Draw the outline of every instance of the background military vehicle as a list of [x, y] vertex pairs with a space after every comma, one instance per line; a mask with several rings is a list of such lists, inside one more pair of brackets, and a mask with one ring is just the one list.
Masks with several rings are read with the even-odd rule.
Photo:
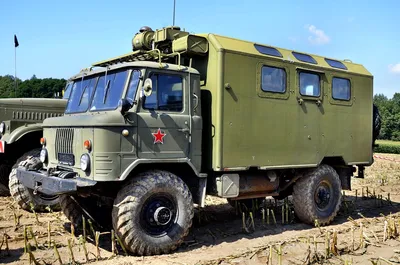
[[95, 64], [72, 78], [74, 84], [64, 117], [45, 119], [40, 161], [30, 160], [16, 170], [17, 177], [25, 186], [49, 195], [60, 194], [60, 203], [64, 213], [75, 226], [81, 227], [82, 215], [92, 219], [102, 226], [112, 223], [113, 228], [129, 251], [141, 255], [167, 253], [177, 248], [189, 231], [193, 216], [193, 202], [203, 208], [206, 194], [227, 198], [231, 202], [273, 196], [283, 198], [292, 194], [296, 216], [303, 222], [313, 224], [316, 218], [322, 226], [330, 223], [338, 213], [343, 189], [351, 189], [350, 179], [358, 166], [358, 176], [363, 177], [364, 167], [373, 164], [373, 77], [362, 65], [274, 47], [212, 34], [190, 34], [177, 27], [169, 27], [154, 31], [145, 26], [132, 38], [133, 52]]
[[58, 208], [58, 196], [47, 196], [43, 194], [37, 194], [37, 196], [33, 196], [32, 191], [25, 189], [15, 177], [10, 183], [9, 176], [12, 168], [16, 168], [20, 161], [26, 160], [28, 156], [39, 156], [41, 147], [38, 141], [42, 136], [42, 122], [45, 118], [62, 116], [64, 112], [71, 85], [67, 86], [62, 99], [36, 98], [18, 98], [0, 99], [0, 196], [7, 196], [11, 193], [21, 207], [26, 210], [31, 210], [30, 202], [33, 203], [35, 211], [43, 210], [44, 207], [49, 206]]

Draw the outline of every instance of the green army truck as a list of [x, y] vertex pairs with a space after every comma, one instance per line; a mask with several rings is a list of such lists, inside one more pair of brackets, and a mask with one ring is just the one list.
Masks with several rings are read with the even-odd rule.
[[18, 98], [0, 99], [0, 196], [7, 196], [11, 194], [22, 208], [26, 210], [32, 210], [30, 204], [32, 203], [36, 211], [42, 210], [47, 206], [54, 208], [58, 208], [58, 196], [48, 196], [44, 194], [40, 194], [34, 195], [31, 190], [26, 189], [15, 177], [10, 180], [9, 177], [11, 170], [16, 168], [20, 162], [26, 160], [28, 156], [39, 156], [41, 149], [41, 144], [36, 140], [42, 138], [42, 121], [47, 118], [52, 117], [57, 117], [63, 115], [67, 102], [67, 98], [70, 92], [71, 83], [66, 88], [63, 99], [35, 98]]
[[73, 225], [81, 227], [82, 215], [95, 221], [103, 227], [110, 223], [125, 246], [132, 254], [145, 255], [167, 253], [176, 249], [188, 233], [192, 223], [194, 204], [204, 208], [206, 194], [241, 202], [271, 196], [282, 198], [292, 195], [296, 215], [303, 222], [313, 224], [316, 218], [321, 225], [329, 224], [337, 214], [341, 201], [341, 191], [351, 189], [351, 178], [358, 167], [358, 177], [363, 177], [364, 167], [373, 164], [374, 125], [373, 118], [373, 76], [360, 64], [318, 56], [212, 34], [191, 34], [176, 27], [168, 27], [153, 31], [150, 27], [144, 27], [132, 38], [133, 52], [95, 64], [72, 78], [73, 88], [64, 116], [45, 120], [40, 159], [29, 159], [17, 169], [16, 176], [27, 188], [50, 195], [60, 195], [61, 208]]

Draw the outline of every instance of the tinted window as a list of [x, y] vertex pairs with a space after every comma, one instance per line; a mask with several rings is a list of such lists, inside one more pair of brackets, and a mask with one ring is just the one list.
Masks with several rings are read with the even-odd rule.
[[262, 83], [261, 88], [263, 91], [270, 92], [275, 92], [284, 93], [286, 90], [286, 73], [284, 69], [266, 66], [262, 66]]
[[140, 73], [140, 71], [136, 70], [132, 72], [131, 77], [131, 78], [128, 89], [126, 96], [126, 98], [132, 101], [134, 101], [138, 85], [139, 81]]
[[182, 111], [183, 107], [183, 90], [182, 79], [180, 76], [168, 75], [155, 74], [151, 76], [153, 88], [152, 89], [152, 94], [144, 99], [144, 108], [147, 109], [159, 110], [168, 111]]
[[347, 70], [347, 68], [342, 62], [334, 60], [328, 59], [325, 58], [325, 60], [331, 67]]
[[282, 54], [276, 49], [271, 47], [259, 45], [256, 44], [254, 45], [258, 52], [262, 53], [263, 54], [279, 57], [282, 57]]
[[334, 99], [341, 100], [350, 100], [351, 94], [351, 87], [349, 79], [339, 78], [334, 77], [332, 80], [332, 96]]
[[68, 102], [67, 107], [65, 112], [68, 113], [72, 113], [83, 112], [87, 111], [92, 94], [94, 89], [93, 89], [97, 79], [96, 77], [91, 77], [82, 81], [82, 79], [75, 81], [73, 86], [72, 88], [72, 92]]
[[127, 71], [126, 70], [112, 73], [107, 73], [107, 76], [103, 75], [100, 76], [95, 92], [90, 110], [92, 111], [105, 110], [116, 109], [119, 101], [121, 99], [124, 86], [127, 76]]
[[310, 96], [314, 96], [316, 97], [320, 96], [320, 76], [317, 74], [310, 73], [304, 72], [300, 72], [299, 77], [300, 93], [301, 95]]
[[297, 60], [304, 62], [315, 64], [317, 64], [317, 63], [314, 58], [309, 55], [295, 52], [292, 52], [292, 53]]

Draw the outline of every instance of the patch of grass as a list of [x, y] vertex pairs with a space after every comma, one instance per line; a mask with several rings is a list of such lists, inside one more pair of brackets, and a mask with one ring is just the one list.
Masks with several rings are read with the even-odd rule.
[[400, 146], [400, 141], [396, 141], [384, 140], [378, 140], [375, 142], [379, 145], [389, 145]]
[[385, 153], [396, 154], [400, 154], [400, 141], [391, 141], [383, 140], [379, 140], [375, 143], [379, 146], [374, 147], [374, 152], [379, 153]]

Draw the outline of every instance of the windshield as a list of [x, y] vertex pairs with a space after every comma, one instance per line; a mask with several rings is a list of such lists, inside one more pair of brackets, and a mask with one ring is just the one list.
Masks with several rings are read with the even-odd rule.
[[92, 102], [90, 110], [92, 111], [105, 110], [109, 110], [117, 108], [118, 103], [122, 96], [122, 94], [127, 77], [127, 69], [122, 71], [114, 72], [108, 72], [107, 76], [103, 75], [99, 77], [99, 79]]
[[89, 103], [97, 77], [89, 77], [89, 78], [77, 80], [74, 83], [72, 88], [72, 92], [67, 105], [65, 113], [73, 113], [84, 112], [88, 109]]
[[[102, 74], [82, 79], [77, 79], [71, 86], [70, 91], [72, 91], [70, 94], [68, 104], [65, 113], [74, 113], [85, 112], [89, 109], [92, 111], [109, 110], [116, 109], [123, 93], [129, 70], [124, 69], [124, 70], [104, 72]], [[135, 96], [140, 76], [140, 70], [133, 70], [129, 83], [126, 97], [132, 100]]]

